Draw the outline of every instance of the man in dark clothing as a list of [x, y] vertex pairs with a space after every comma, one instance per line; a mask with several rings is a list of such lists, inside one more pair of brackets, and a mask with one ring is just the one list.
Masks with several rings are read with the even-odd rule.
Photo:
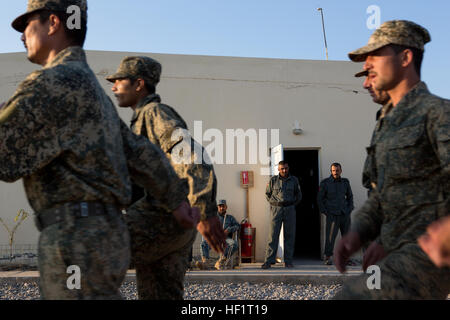
[[341, 177], [342, 171], [342, 166], [338, 163], [333, 163], [331, 166], [331, 176], [321, 182], [318, 197], [319, 211], [327, 216], [326, 225], [325, 258], [325, 265], [332, 265], [331, 256], [333, 255], [334, 245], [338, 230], [340, 229], [342, 237], [348, 232], [351, 222], [350, 215], [354, 207], [353, 200], [353, 196], [349, 180]]

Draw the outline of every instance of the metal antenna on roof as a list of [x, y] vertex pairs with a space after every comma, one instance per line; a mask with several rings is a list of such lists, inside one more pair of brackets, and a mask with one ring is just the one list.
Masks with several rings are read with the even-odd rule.
[[321, 8], [316, 9], [321, 12], [322, 22], [324, 38], [326, 53], [326, 58], [328, 62], [328, 51], [326, 35], [324, 19], [323, 13], [323, 9]]

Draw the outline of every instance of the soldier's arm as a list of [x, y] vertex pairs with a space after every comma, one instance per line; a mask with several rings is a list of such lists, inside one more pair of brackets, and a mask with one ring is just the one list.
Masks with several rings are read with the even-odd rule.
[[371, 240], [376, 238], [380, 233], [381, 227], [383, 220], [383, 214], [380, 206], [379, 193], [375, 188], [372, 192], [368, 200], [364, 204], [354, 215], [352, 219], [351, 231], [357, 232], [360, 236], [361, 244], [364, 244]]
[[0, 180], [8, 182], [13, 182], [30, 175], [47, 165], [60, 154], [61, 150], [59, 139], [61, 134], [70, 134], [67, 127], [63, 133], [58, 128], [58, 123], [54, 117], [55, 113], [51, 111], [52, 107], [48, 88], [45, 77], [39, 72], [34, 72], [23, 82], [19, 86], [15, 93], [0, 112], [0, 153], [1, 157], [0, 166]]
[[148, 136], [148, 138], [156, 143], [160, 146], [164, 153], [170, 154], [175, 145], [176, 145], [182, 141], [181, 137], [176, 137], [177, 130], [183, 130], [188, 132], [186, 123], [184, 121], [174, 110], [162, 104], [158, 104], [147, 110], [144, 117], [145, 125]]
[[162, 207], [171, 212], [180, 206], [181, 203], [187, 199], [188, 191], [187, 181], [179, 179], [170, 164], [167, 158], [160, 148], [151, 143], [147, 138], [133, 134], [123, 121], [120, 121], [122, 138], [123, 139], [124, 149], [130, 174], [133, 181], [145, 189], [155, 198], [159, 201]]
[[441, 105], [431, 110], [429, 121], [427, 121], [427, 129], [433, 149], [440, 163], [440, 166], [443, 173], [443, 182], [445, 185], [442, 190], [449, 192], [450, 188], [450, 100], [443, 100]]
[[[217, 181], [214, 170], [213, 165], [205, 162], [203, 158], [204, 149], [191, 136], [187, 128], [186, 124], [176, 112], [167, 106], [161, 104], [156, 107], [151, 109], [146, 113], [145, 118], [146, 127], [147, 131], [153, 135], [153, 139], [157, 140], [161, 148], [172, 161], [172, 165], [179, 176], [187, 179], [189, 186], [189, 201], [192, 207], [196, 207], [200, 210], [202, 222], [211, 217], [216, 217], [217, 208], [216, 203]], [[185, 161], [178, 161], [176, 153], [178, 147], [183, 147], [183, 149], [190, 150], [191, 154]], [[177, 131], [185, 133], [182, 137], [177, 135]]]
[[[201, 221], [197, 224], [197, 229], [213, 249], [218, 252], [223, 253], [223, 249], [225, 242], [225, 235], [222, 227], [216, 214], [216, 204], [217, 182], [212, 164], [204, 164], [202, 155], [196, 155], [197, 150], [203, 151], [202, 147], [197, 144], [191, 137], [188, 131], [185, 123], [177, 113], [172, 109], [160, 104], [157, 106], [147, 111], [145, 115], [145, 122], [146, 130], [150, 140], [157, 142], [163, 151], [172, 161], [172, 165], [179, 176], [186, 178], [189, 184], [189, 188], [188, 199], [192, 207], [198, 208], [201, 216]], [[190, 147], [190, 155], [188, 155], [188, 163], [173, 158], [172, 151], [180, 145], [184, 151], [187, 145], [186, 151]], [[200, 164], [196, 164], [195, 159], [197, 156], [201, 160]], [[185, 135], [176, 135], [180, 131]]]

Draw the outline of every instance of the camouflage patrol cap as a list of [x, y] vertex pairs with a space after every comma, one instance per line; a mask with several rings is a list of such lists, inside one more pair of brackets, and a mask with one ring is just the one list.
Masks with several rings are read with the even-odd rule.
[[360, 77], [364, 77], [362, 76], [367, 77], [368, 75], [368, 71], [366, 70], [362, 70], [364, 71], [361, 71], [356, 74], [355, 73], [355, 77], [359, 78]]
[[392, 20], [384, 23], [372, 34], [367, 45], [359, 49], [349, 53], [349, 58], [355, 62], [363, 62], [369, 53], [373, 52], [387, 45], [392, 44], [415, 48], [424, 51], [425, 44], [431, 41], [431, 37], [428, 31], [421, 26], [413, 22], [404, 20]]
[[162, 67], [160, 63], [152, 58], [140, 56], [130, 56], [124, 58], [121, 63], [116, 73], [105, 78], [109, 81], [113, 82], [118, 79], [122, 79], [127, 78], [134, 79], [141, 78], [145, 81], [151, 84], [155, 85], [159, 83], [162, 70]]
[[87, 20], [87, 0], [29, 0], [26, 13], [22, 15], [15, 19], [12, 23], [12, 27], [19, 32], [23, 33], [27, 25], [27, 20], [29, 16], [41, 10], [46, 10], [59, 12], [70, 13], [71, 11], [68, 12], [68, 8], [72, 6], [76, 6], [80, 8], [81, 18]]

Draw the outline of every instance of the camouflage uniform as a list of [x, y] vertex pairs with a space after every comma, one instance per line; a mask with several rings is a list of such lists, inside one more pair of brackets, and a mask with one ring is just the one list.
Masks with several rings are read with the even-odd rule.
[[[360, 276], [345, 284], [343, 289], [334, 299], [445, 299], [450, 291], [450, 268], [437, 268], [417, 244], [418, 237], [425, 233], [428, 225], [449, 214], [450, 166], [450, 101], [431, 95], [424, 82], [420, 82], [380, 121], [376, 129], [374, 145], [369, 150], [369, 154], [372, 158], [372, 170], [376, 179], [376, 186], [369, 199], [355, 215], [353, 220], [352, 231], [358, 232], [363, 243], [379, 235], [387, 256], [377, 264], [381, 270], [381, 290], [369, 290], [366, 285], [367, 275]], [[356, 51], [349, 55], [353, 61], [362, 61], [360, 57], [377, 48], [377, 43], [387, 44], [394, 43], [421, 48], [430, 38], [427, 31], [413, 23], [402, 21], [386, 22], [372, 37], [368, 47]]]
[[[119, 288], [128, 268], [130, 256], [129, 235], [121, 214], [120, 209], [128, 205], [131, 199], [130, 173], [136, 181], [153, 192], [155, 197], [169, 203], [168, 210], [178, 206], [187, 196], [187, 186], [179, 180], [163, 153], [155, 146], [133, 134], [120, 119], [112, 102], [101, 87], [86, 61], [85, 53], [81, 47], [73, 46], [63, 50], [41, 70], [31, 73], [19, 87], [0, 114], [0, 179], [11, 183], [22, 177], [28, 200], [36, 213], [37, 223], [45, 214], [56, 219], [51, 225], [36, 224], [40, 230], [39, 249], [40, 290], [42, 299], [120, 299]], [[73, 265], [79, 266], [81, 271], [81, 290], [70, 290], [67, 286], [67, 268]], [[80, 203], [87, 205], [96, 203], [105, 208], [103, 214], [78, 217]], [[82, 9], [85, 1], [51, 1], [56, 5], [79, 4]], [[36, 3], [45, 5], [46, 1], [30, 1], [29, 8], [36, 8]]]
[[[162, 208], [162, 203], [150, 195], [140, 200], [131, 206], [127, 211], [126, 220], [130, 231], [133, 261], [136, 268], [138, 292], [140, 299], [152, 300], [161, 299], [167, 300], [171, 299], [182, 300], [184, 295], [184, 280], [189, 261], [188, 260], [197, 232], [196, 230], [185, 230], [180, 227], [171, 214]], [[199, 208], [203, 219], [216, 215], [216, 196], [217, 184], [213, 166], [202, 161], [196, 164], [205, 151], [189, 135], [185, 121], [174, 109], [161, 103], [160, 97], [156, 94], [151, 94], [140, 101], [136, 107], [131, 126], [134, 133], [148, 138], [151, 142], [160, 147], [170, 160], [175, 171], [179, 177], [187, 179], [190, 189], [188, 197], [191, 206]], [[127, 57], [122, 62], [117, 73], [106, 78], [110, 81], [120, 78], [143, 78], [147, 83], [155, 85], [160, 81], [161, 65], [153, 59], [146, 57]], [[191, 152], [189, 159], [191, 163], [182, 163], [173, 160], [172, 153], [176, 147], [184, 143], [188, 139]], [[181, 129], [184, 134], [184, 141], [182, 136], [175, 138], [176, 134]], [[196, 154], [195, 150], [201, 150], [202, 154]]]
[[286, 264], [292, 264], [295, 244], [296, 220], [296, 211], [295, 207], [299, 204], [302, 198], [301, 190], [298, 179], [294, 176], [283, 178], [280, 175], [272, 177], [266, 188], [266, 198], [271, 206], [271, 221], [268, 240], [266, 248], [265, 263], [275, 263], [280, 231], [283, 223], [284, 231], [284, 259]]
[[376, 127], [372, 135], [370, 146], [366, 149], [368, 154], [365, 161], [363, 169], [362, 179], [362, 183], [365, 188], [369, 190], [368, 194], [370, 195], [370, 192], [376, 184], [376, 173], [371, 171], [374, 167], [373, 168], [372, 164], [374, 160], [372, 151], [371, 151], [374, 147], [378, 139], [378, 133], [382, 122], [386, 115], [391, 111], [393, 107], [392, 102], [390, 102], [383, 106], [379, 112], [379, 116], [377, 116], [377, 122]]

